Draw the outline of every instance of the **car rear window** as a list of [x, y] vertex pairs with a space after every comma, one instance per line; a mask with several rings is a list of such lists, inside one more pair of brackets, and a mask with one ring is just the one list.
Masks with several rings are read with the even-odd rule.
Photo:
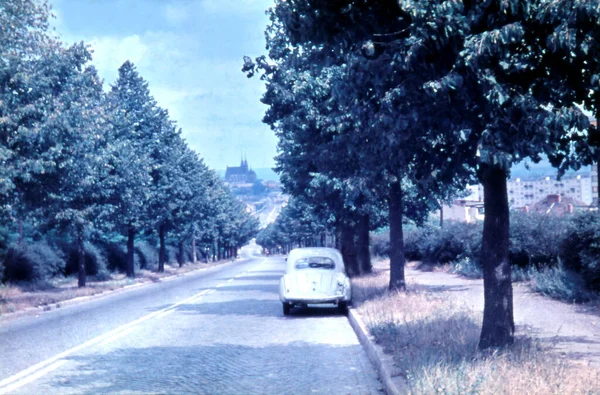
[[335, 267], [335, 262], [331, 258], [323, 257], [304, 257], [306, 258], [301, 258], [296, 261], [295, 266], [296, 269], [316, 268], [321, 269], [328, 269], [333, 270]]

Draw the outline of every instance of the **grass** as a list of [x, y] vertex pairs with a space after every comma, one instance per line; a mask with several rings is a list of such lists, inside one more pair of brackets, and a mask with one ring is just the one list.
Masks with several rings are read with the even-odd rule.
[[123, 274], [111, 273], [106, 280], [101, 281], [92, 276], [88, 276], [85, 287], [81, 288], [77, 287], [77, 277], [56, 278], [45, 282], [27, 282], [15, 284], [0, 285], [0, 316], [34, 307], [43, 309], [55, 304], [68, 300], [80, 297], [90, 296], [117, 289], [130, 285], [138, 283], [156, 282], [163, 278], [177, 275], [222, 263], [222, 262], [187, 264], [182, 267], [166, 265], [164, 273], [159, 273], [146, 270], [137, 270], [135, 278], [128, 278]]
[[588, 291], [584, 281], [578, 274], [566, 270], [561, 266], [554, 268], [547, 268], [540, 271], [531, 271], [531, 288], [535, 291], [556, 299], [571, 303], [583, 303], [593, 301], [598, 299], [598, 295]]
[[446, 292], [432, 292], [413, 284], [408, 284], [407, 292], [386, 292], [389, 272], [381, 269], [382, 265], [375, 263], [376, 274], [353, 279], [353, 290], [358, 310], [376, 341], [383, 346], [385, 351], [393, 355], [398, 375], [404, 377], [412, 394], [591, 394], [600, 393], [600, 370], [581, 362], [565, 360], [532, 338], [518, 336], [514, 345], [501, 352], [481, 353], [477, 348], [481, 325], [481, 317], [465, 306], [454, 302]]

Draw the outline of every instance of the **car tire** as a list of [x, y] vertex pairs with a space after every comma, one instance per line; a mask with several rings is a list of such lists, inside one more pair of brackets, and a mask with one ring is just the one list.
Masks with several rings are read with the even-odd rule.
[[287, 303], [283, 303], [283, 313], [284, 315], [288, 315], [290, 314], [291, 306]]
[[348, 306], [347, 302], [342, 301], [338, 303], [338, 309], [343, 315], [347, 315], [348, 313]]

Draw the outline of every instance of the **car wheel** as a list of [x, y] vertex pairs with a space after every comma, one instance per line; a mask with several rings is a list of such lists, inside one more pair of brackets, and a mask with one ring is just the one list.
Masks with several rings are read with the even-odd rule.
[[288, 315], [290, 314], [290, 310], [291, 308], [289, 304], [288, 303], [284, 303], [282, 304], [283, 306], [283, 313], [284, 315]]
[[338, 309], [342, 314], [347, 315], [348, 311], [348, 304], [345, 302], [342, 301], [338, 303]]

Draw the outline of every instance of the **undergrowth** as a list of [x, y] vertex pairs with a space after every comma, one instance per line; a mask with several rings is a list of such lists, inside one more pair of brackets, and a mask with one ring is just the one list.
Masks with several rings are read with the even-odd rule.
[[514, 344], [502, 351], [482, 353], [477, 349], [481, 327], [481, 316], [468, 307], [455, 302], [448, 293], [433, 292], [409, 283], [407, 292], [389, 292], [385, 290], [389, 278], [386, 271], [369, 276], [353, 279], [353, 290], [359, 298], [357, 307], [374, 339], [389, 353], [393, 355], [397, 374], [405, 379], [411, 394], [591, 394], [600, 392], [600, 370], [580, 361], [571, 361], [552, 352], [549, 344], [543, 344], [530, 337], [517, 337]]

